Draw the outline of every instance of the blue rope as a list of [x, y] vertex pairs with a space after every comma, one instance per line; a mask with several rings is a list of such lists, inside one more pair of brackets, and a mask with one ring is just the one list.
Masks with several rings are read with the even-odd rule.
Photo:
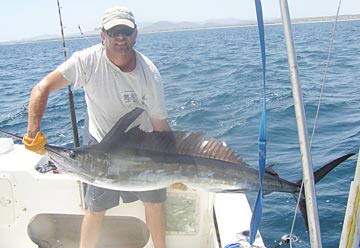
[[226, 245], [224, 248], [240, 248], [240, 243], [231, 243], [233, 244]]
[[255, 0], [255, 2], [260, 41], [262, 58], [262, 67], [263, 89], [263, 110], [261, 118], [260, 130], [259, 137], [259, 179], [259, 189], [250, 225], [250, 229], [249, 242], [252, 245], [255, 240], [255, 237], [260, 225], [262, 214], [262, 200], [263, 196], [262, 191], [262, 186], [265, 168], [266, 160], [266, 92], [265, 88], [266, 74], [266, 60], [265, 47], [264, 28], [264, 24], [263, 20], [261, 0]]

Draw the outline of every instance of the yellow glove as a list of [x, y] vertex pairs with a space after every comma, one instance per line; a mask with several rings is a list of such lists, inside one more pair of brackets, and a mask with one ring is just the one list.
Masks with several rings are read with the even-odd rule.
[[171, 185], [170, 186], [171, 189], [175, 189], [185, 191], [189, 188], [187, 186], [181, 183], [175, 183]]
[[41, 155], [45, 154], [45, 149], [46, 139], [44, 135], [43, 135], [41, 131], [38, 131], [35, 137], [36, 138], [31, 138], [26, 135], [24, 135], [23, 140], [23, 142], [25, 146], [25, 148], [33, 152], [37, 153]]

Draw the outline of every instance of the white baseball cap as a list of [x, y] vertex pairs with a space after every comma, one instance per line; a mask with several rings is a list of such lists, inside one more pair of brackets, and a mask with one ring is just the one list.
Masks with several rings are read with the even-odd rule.
[[106, 30], [108, 30], [115, 26], [120, 25], [125, 25], [131, 28], [135, 28], [136, 27], [135, 22], [135, 18], [133, 14], [127, 7], [116, 6], [111, 8], [110, 8], [105, 11], [102, 18], [102, 27]]

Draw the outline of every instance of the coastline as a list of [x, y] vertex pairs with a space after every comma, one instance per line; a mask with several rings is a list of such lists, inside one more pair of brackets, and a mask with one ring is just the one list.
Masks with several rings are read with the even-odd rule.
[[[139, 27], [139, 34], [141, 35], [145, 34], [173, 32], [192, 31], [202, 30], [236, 28], [256, 26], [257, 22], [253, 20], [251, 21], [238, 20], [238, 23], [229, 24], [218, 22], [211, 22], [202, 24], [196, 23], [187, 22], [184, 28], [184, 23], [162, 22], [157, 22], [143, 27]], [[62, 40], [60, 36], [57, 37], [55, 37], [40, 39], [32, 38], [20, 40], [8, 41], [0, 42], [0, 46], [5, 45], [14, 45], [34, 43], [50, 42]], [[331, 16], [327, 17], [321, 17], [299, 18], [295, 18], [291, 21], [293, 25], [299, 24], [312, 23], [320, 23], [333, 22], [336, 20], [336, 16]], [[97, 37], [99, 36], [99, 29], [95, 31], [85, 32], [83, 35], [79, 34], [73, 34], [65, 35], [66, 40], [72, 40]], [[347, 15], [339, 16], [337, 22], [349, 21], [360, 21], [360, 14], [358, 15]], [[282, 21], [280, 17], [272, 20], [265, 20], [265, 26], [276, 25], [281, 25]]]

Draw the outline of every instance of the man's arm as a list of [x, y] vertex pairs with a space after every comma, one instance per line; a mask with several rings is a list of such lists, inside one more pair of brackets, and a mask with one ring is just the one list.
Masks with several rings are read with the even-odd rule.
[[40, 130], [40, 126], [41, 120], [45, 111], [48, 98], [49, 94], [54, 91], [58, 90], [67, 86], [70, 83], [56, 70], [48, 75], [43, 79], [33, 88], [31, 93], [30, 100], [28, 108], [28, 121], [27, 136], [30, 138], [34, 138], [39, 130]]
[[171, 128], [166, 119], [161, 120], [151, 119], [152, 124], [154, 132], [155, 131], [171, 131]]

